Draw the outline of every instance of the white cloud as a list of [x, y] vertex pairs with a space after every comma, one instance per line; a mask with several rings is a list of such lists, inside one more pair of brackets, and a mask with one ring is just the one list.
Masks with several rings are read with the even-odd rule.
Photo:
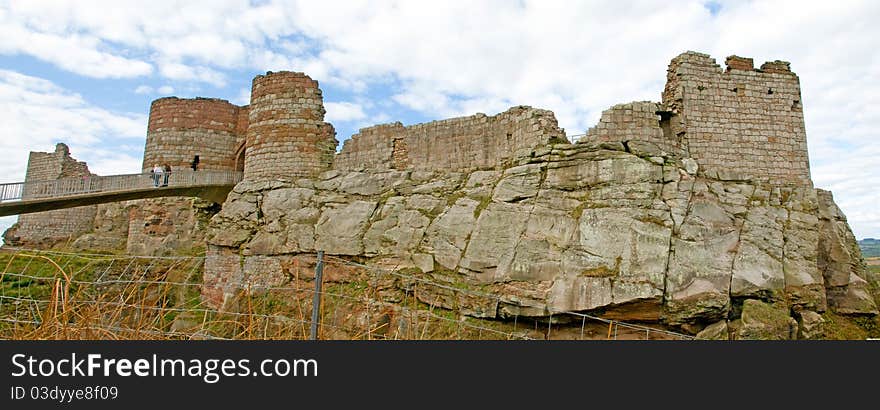
[[161, 94], [169, 95], [173, 93], [174, 93], [174, 88], [170, 86], [166, 85], [162, 86], [160, 86], [157, 90], [158, 93]]
[[360, 120], [366, 118], [367, 116], [361, 105], [349, 102], [325, 102], [324, 105], [326, 110], [325, 121], [330, 122], [344, 122]]
[[133, 91], [137, 94], [152, 94], [154, 91], [152, 87], [145, 85], [140, 85]]
[[[89, 163], [91, 169], [112, 172], [138, 171], [140, 160], [136, 161], [137, 166], [132, 167], [130, 158], [123, 158], [129, 163], [118, 163], [112, 154], [103, 158], [95, 154], [103, 147], [113, 142], [117, 138], [143, 138], [146, 133], [146, 115], [111, 112], [88, 103], [79, 95], [66, 90], [47, 80], [7, 70], [0, 70], [0, 136], [0, 152], [4, 153], [4, 161], [0, 162], [0, 182], [14, 182], [23, 181], [29, 150], [52, 151], [56, 142], [67, 142], [74, 156]], [[107, 165], [112, 158], [114, 166]]]
[[224, 87], [226, 84], [226, 78], [224, 74], [211, 68], [204, 66], [192, 66], [172, 61], [164, 61], [159, 63], [159, 72], [165, 77], [174, 80], [184, 81], [189, 80], [209, 83], [218, 87]]
[[233, 104], [238, 104], [236, 105], [242, 106], [250, 104], [251, 89], [246, 88], [241, 88], [238, 94], [230, 100]]
[[99, 38], [89, 34], [71, 33], [50, 33], [34, 30], [21, 24], [15, 20], [15, 16], [7, 11], [0, 10], [0, 54], [29, 54], [35, 57], [52, 63], [63, 69], [85, 76], [99, 78], [115, 78], [136, 77], [150, 74], [154, 68], [147, 62], [103, 51], [104, 45]]

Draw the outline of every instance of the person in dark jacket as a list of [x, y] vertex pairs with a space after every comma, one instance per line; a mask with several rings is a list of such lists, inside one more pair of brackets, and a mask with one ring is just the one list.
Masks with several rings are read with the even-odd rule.
[[169, 164], [165, 163], [163, 166], [163, 174], [164, 178], [162, 187], [167, 187], [169, 182], [169, 178], [172, 171], [171, 167]]

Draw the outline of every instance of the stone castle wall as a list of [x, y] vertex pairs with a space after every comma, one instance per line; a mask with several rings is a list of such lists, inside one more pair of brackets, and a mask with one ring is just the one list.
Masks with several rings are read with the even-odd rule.
[[247, 132], [247, 148], [245, 156], [245, 179], [265, 179], [291, 177], [308, 177], [330, 168], [337, 145], [333, 126], [323, 121], [325, 113], [322, 94], [317, 82], [302, 73], [284, 71], [256, 76], [253, 81]]
[[527, 106], [518, 106], [493, 116], [482, 114], [436, 121], [404, 127], [401, 123], [386, 124], [362, 129], [348, 140], [336, 158], [334, 168], [342, 170], [371, 169], [410, 169], [430, 171], [437, 170], [465, 170], [493, 168], [512, 158], [518, 150], [546, 146], [556, 141], [564, 140], [566, 134], [558, 126], [557, 120], [551, 111], [531, 108]]
[[760, 69], [754, 69], [751, 59], [734, 56], [726, 58], [727, 69], [723, 71], [713, 58], [705, 54], [688, 52], [675, 57], [669, 66], [666, 86], [663, 95], [663, 104], [671, 116], [670, 130], [682, 139], [685, 151], [697, 161], [705, 172], [726, 174], [741, 179], [761, 180], [779, 184], [796, 184], [811, 185], [799, 79], [789, 68], [789, 62], [777, 61], [764, 63]]
[[[398, 122], [364, 128], [347, 140], [340, 153], [334, 155], [336, 143], [333, 126], [324, 122], [323, 98], [317, 82], [302, 73], [284, 71], [254, 77], [250, 106], [238, 107], [223, 100], [166, 98], [153, 102], [144, 165], [145, 171], [156, 162], [188, 167], [193, 155], [199, 155], [204, 169], [244, 169], [246, 180], [313, 176], [331, 167], [341, 170], [388, 169], [439, 170], [462, 171], [497, 167], [520, 150], [544, 146], [565, 137], [552, 112], [519, 105], [495, 116], [480, 114], [406, 126]], [[798, 78], [784, 61], [769, 62], [754, 70], [752, 59], [733, 56], [726, 58], [726, 72], [708, 55], [688, 51], [671, 60], [661, 103], [635, 102], [617, 105], [604, 112], [600, 121], [582, 141], [640, 141], [654, 143], [664, 151], [696, 159], [702, 172], [730, 179], [757, 180], [779, 184], [811, 185]]]
[[[8, 237], [12, 243], [18, 246], [48, 246], [71, 239], [75, 236], [90, 230], [96, 214], [96, 206], [84, 206], [60, 210], [21, 215]], [[37, 152], [30, 152], [25, 182], [46, 181], [63, 178], [78, 177], [88, 177], [92, 176], [86, 164], [71, 157], [68, 147], [64, 144], [57, 144], [55, 151], [51, 153]], [[25, 191], [23, 196], [26, 200], [31, 194]]]
[[147, 172], [155, 165], [169, 164], [173, 169], [189, 169], [195, 155], [199, 156], [199, 170], [235, 170], [237, 165], [236, 151], [244, 143], [247, 126], [248, 107], [239, 107], [225, 100], [204, 98], [184, 99], [171, 97], [155, 100], [151, 106], [142, 171]]
[[662, 106], [656, 102], [642, 101], [616, 105], [603, 112], [600, 121], [597, 125], [589, 129], [582, 141], [614, 142], [635, 140], [654, 143], [662, 149], [670, 153], [680, 153], [681, 143], [668, 131], [664, 132], [661, 115]]

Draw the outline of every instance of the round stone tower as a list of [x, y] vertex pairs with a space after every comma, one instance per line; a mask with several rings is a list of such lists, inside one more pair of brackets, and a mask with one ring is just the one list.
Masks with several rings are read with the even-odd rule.
[[236, 170], [236, 151], [244, 143], [246, 124], [246, 107], [239, 107], [225, 100], [209, 98], [182, 99], [175, 97], [156, 99], [151, 105], [143, 165], [144, 172], [149, 171], [154, 164], [169, 164], [173, 170], [190, 168], [195, 156], [199, 157], [198, 170]]
[[247, 148], [245, 154], [244, 179], [253, 180], [298, 177], [311, 177], [331, 166], [337, 143], [333, 126], [323, 121], [325, 112], [323, 105], [322, 91], [318, 88], [318, 83], [303, 73], [283, 71], [256, 76], [253, 81], [246, 139]]

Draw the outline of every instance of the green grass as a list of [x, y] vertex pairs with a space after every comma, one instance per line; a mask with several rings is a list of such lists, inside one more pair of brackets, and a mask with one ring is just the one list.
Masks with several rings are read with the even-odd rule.
[[[130, 322], [135, 317], [155, 314], [156, 318], [151, 325], [163, 328], [173, 322], [179, 310], [163, 311], [155, 308], [195, 308], [201, 304], [200, 288], [194, 284], [201, 283], [201, 259], [152, 259], [103, 255], [71, 255], [53, 252], [26, 251], [16, 253], [0, 252], [0, 297], [0, 317], [11, 320], [48, 321], [46, 314], [54, 315], [58, 312], [68, 312], [59, 317], [62, 322], [88, 323], [91, 319], [96, 326]], [[17, 327], [6, 321], [0, 328], [0, 337], [22, 338], [37, 337], [65, 337], [60, 334], [36, 336], [30, 333], [35, 327]], [[176, 283], [193, 283], [193, 286], [155, 283], [161, 281]]]
[[822, 316], [825, 321], [824, 326], [824, 339], [829, 340], [863, 340], [867, 338], [876, 338], [880, 337], [880, 317], [869, 316], [861, 317], [849, 317], [835, 314], [830, 312], [825, 312]]

